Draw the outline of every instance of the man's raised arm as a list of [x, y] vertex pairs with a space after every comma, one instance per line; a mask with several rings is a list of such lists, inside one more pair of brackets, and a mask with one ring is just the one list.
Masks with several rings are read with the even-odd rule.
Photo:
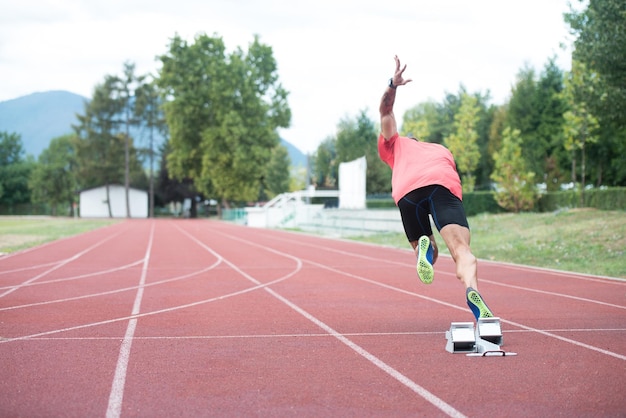
[[409, 79], [405, 80], [403, 78], [403, 73], [406, 68], [406, 63], [401, 69], [399, 58], [395, 55], [396, 68], [393, 76], [389, 81], [389, 83], [381, 99], [379, 110], [381, 118], [381, 132], [384, 138], [387, 139], [391, 138], [397, 131], [397, 126], [393, 110], [396, 94], [396, 88], [413, 80]]

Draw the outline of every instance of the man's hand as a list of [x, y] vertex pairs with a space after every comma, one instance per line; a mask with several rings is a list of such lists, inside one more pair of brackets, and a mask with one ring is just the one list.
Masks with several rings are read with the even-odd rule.
[[392, 82], [394, 86], [399, 86], [404, 85], [412, 81], [412, 79], [406, 79], [406, 81], [403, 77], [403, 72], [404, 72], [406, 68], [406, 64], [401, 68], [400, 60], [399, 59], [396, 54], [394, 57], [396, 63], [396, 67], [394, 75], [392, 78]]

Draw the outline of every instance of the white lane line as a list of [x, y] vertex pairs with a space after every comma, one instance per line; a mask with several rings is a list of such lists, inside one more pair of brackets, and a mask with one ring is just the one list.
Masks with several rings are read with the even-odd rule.
[[58, 261], [53, 261], [55, 262], [49, 262], [44, 264], [36, 265], [32, 265], [25, 267], [16, 268], [11, 270], [4, 270], [0, 271], [0, 275], [14, 273], [37, 269], [47, 267], [54, 265], [58, 263]]
[[[304, 260], [319, 267], [325, 269], [385, 288], [417, 297], [437, 303], [442, 305], [461, 310], [466, 311], [465, 308], [425, 296], [389, 285], [346, 272], [309, 260]], [[626, 360], [626, 356], [607, 350], [564, 337], [511, 321], [506, 320], [501, 317], [501, 322], [510, 324], [526, 330], [538, 333], [579, 347], [584, 348], [617, 358], [621, 360]], [[553, 296], [569, 298], [582, 301], [622, 309], [626, 308], [624, 306], [607, 303], [600, 301], [582, 298], [544, 291], [537, 291], [543, 293]], [[495, 285], [514, 287], [524, 290], [533, 291], [533, 289], [524, 288], [482, 279], [479, 280], [485, 282]], [[348, 256], [352, 254], [359, 257], [376, 260], [374, 258], [360, 255], [345, 251], [340, 251]], [[318, 245], [301, 243], [311, 246], [329, 251], [335, 251]], [[292, 240], [284, 240], [282, 241], [292, 242]], [[382, 262], [387, 260], [378, 259]], [[585, 276], [580, 279], [586, 280]]]
[[[123, 398], [126, 375], [132, 343], [137, 323], [137, 319], [133, 317], [129, 322], [124, 338], [122, 342], [114, 376], [106, 414], [106, 418], [115, 418], [120, 417]], [[136, 296], [132, 310], [132, 315], [139, 314], [148, 268], [154, 236], [154, 222], [152, 222], [151, 227], [148, 245], [145, 253], [141, 276]]]
[[285, 280], [295, 275], [301, 268], [301, 262], [295, 270], [281, 277], [269, 282], [259, 285], [254, 286], [230, 293], [181, 305], [178, 305], [153, 311], [95, 322], [37, 333], [18, 337], [4, 338], [0, 337], [0, 343], [9, 343], [15, 341], [20, 341], [34, 339], [38, 339], [50, 335], [89, 328], [103, 325], [107, 325], [119, 322], [124, 321], [163, 314], [198, 306], [217, 301], [219, 301], [261, 289], [265, 287], [273, 285]]
[[[125, 288], [121, 288], [113, 290], [78, 296], [54, 300], [45, 301], [27, 304], [4, 307], [0, 308], [0, 311], [20, 309], [31, 307], [78, 300], [113, 294], [137, 289], [141, 286], [132, 286]], [[142, 286], [145, 288], [182, 280], [199, 275], [213, 269], [222, 262], [218, 260], [213, 264], [202, 269], [184, 275], [149, 283]], [[94, 273], [95, 276], [98, 273]]]
[[[626, 356], [607, 350], [554, 334], [550, 332], [523, 325], [500, 317], [502, 323], [507, 323], [511, 325], [531, 331], [581, 347], [605, 354], [622, 360], [626, 360]], [[442, 305], [461, 310], [466, 311], [466, 308], [455, 305], [449, 303], [425, 296], [389, 285], [372, 280], [346, 272], [341, 272], [340, 270], [307, 260], [307, 262], [316, 265], [321, 268], [344, 274], [344, 275], [391, 290], [410, 295], [434, 302]]]
[[[277, 299], [319, 327], [377, 367], [443, 412], [449, 416], [454, 417], [464, 417], [466, 416], [428, 390], [421, 386], [357, 344], [322, 321], [318, 319], [294, 303], [284, 297], [269, 287], [265, 287], [264, 290]], [[251, 276], [241, 270], [236, 266], [229, 263], [237, 271], [253, 283], [258, 284], [259, 282]], [[294, 256], [262, 246], [267, 250], [289, 257], [294, 258]], [[237, 237], [229, 236], [232, 240], [246, 241]], [[261, 246], [247, 241], [248, 245]]]
[[622, 305], [618, 305], [610, 303], [597, 300], [574, 296], [561, 293], [554, 292], [541, 290], [537, 289], [514, 285], [483, 279], [479, 279], [481, 283], [488, 283], [494, 285], [526, 291], [531, 292], [553, 296], [585, 302], [606, 306], [621, 309], [626, 309], [626, 306]]
[[[170, 307], [148, 312], [105, 320], [58, 329], [17, 337], [0, 337], [0, 344], [33, 339], [66, 332], [73, 331], [135, 319], [163, 314], [190, 308], [222, 300], [255, 291], [271, 285], [279, 283], [292, 277], [300, 271], [302, 267], [302, 262], [294, 257], [288, 256], [296, 261], [296, 265], [293, 270], [278, 278], [269, 282], [242, 289], [234, 292], [180, 305]], [[187, 232], [179, 228], [186, 235], [200, 246], [212, 254], [217, 258], [219, 263], [223, 262], [232, 267], [234, 265], [226, 260], [213, 250]], [[268, 248], [268, 251], [276, 252]]]
[[279, 294], [269, 288], [264, 289], [276, 298], [324, 330], [367, 360], [399, 382], [404, 385], [449, 416], [454, 417], [464, 417], [466, 416], [446, 402], [384, 362], [380, 359], [352, 341], [344, 335], [338, 332], [323, 322]]
[[626, 360], [626, 355], [622, 355], [611, 351], [594, 346], [574, 340], [555, 334], [552, 332], [545, 331], [507, 320], [501, 318], [501, 322], [516, 326], [525, 330], [530, 331], [565, 342], [580, 347], [595, 351], [600, 353], [606, 355], [622, 360]]
[[[43, 281], [39, 281], [22, 285], [22, 287], [28, 287], [58, 283], [96, 277], [97, 276], [115, 272], [127, 269], [143, 263], [143, 260], [138, 260], [131, 263], [124, 265], [100, 271], [87, 273], [75, 276], [65, 277], [62, 278]], [[0, 290], [11, 288], [14, 286], [5, 286], [0, 288]]]
[[118, 233], [109, 236], [87, 248], [64, 260], [60, 262], [53, 267], [33, 277], [18, 285], [12, 286], [5, 292], [0, 294], [0, 298], [5, 296], [45, 276], [55, 270], [79, 258], [83, 255], [89, 252], [95, 248], [103, 244], [107, 241], [120, 234]]
[[[297, 333], [295, 334], [253, 334], [231, 335], [204, 335], [170, 336], [165, 335], [159, 336], [148, 336], [134, 337], [133, 340], [209, 340], [232, 339], [270, 339], [293, 338], [335, 338], [327, 333]], [[409, 331], [405, 332], [368, 332], [341, 333], [347, 337], [377, 337], [400, 336], [445, 336], [445, 331]], [[549, 332], [568, 332], [579, 333], [618, 332], [616, 333], [626, 332], [626, 328], [594, 328], [582, 329], [579, 328], [575, 329], [546, 329], [540, 331]], [[33, 337], [29, 341], [51, 341], [74, 340], [119, 340], [119, 337], [101, 337], [96, 336], [92, 337]], [[534, 330], [520, 329], [507, 329], [502, 332], [505, 334], [534, 333]]]

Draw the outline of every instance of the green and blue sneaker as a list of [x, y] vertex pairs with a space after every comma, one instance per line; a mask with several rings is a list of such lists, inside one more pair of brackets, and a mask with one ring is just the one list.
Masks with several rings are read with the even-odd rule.
[[434, 251], [429, 238], [425, 235], [420, 237], [418, 242], [417, 269], [418, 276], [423, 283], [428, 284], [432, 283], [434, 277], [433, 258]]
[[477, 320], [481, 318], [493, 317], [494, 316], [486, 304], [483, 300], [480, 294], [474, 288], [468, 287], [466, 293], [467, 303]]

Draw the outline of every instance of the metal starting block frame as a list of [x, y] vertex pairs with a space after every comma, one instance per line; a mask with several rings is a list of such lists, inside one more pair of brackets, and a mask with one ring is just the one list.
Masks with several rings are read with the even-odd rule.
[[479, 318], [475, 327], [473, 322], [452, 322], [450, 328], [446, 333], [447, 344], [446, 345], [446, 351], [453, 353], [464, 353], [468, 356], [513, 356], [517, 355], [516, 353], [506, 352], [500, 348], [503, 343], [500, 318], [496, 317]]

